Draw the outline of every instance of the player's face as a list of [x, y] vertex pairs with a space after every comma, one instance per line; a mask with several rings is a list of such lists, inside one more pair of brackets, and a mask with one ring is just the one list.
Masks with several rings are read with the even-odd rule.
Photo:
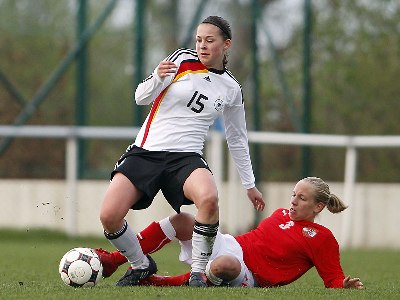
[[309, 183], [304, 181], [299, 181], [295, 186], [293, 192], [290, 203], [290, 210], [289, 215], [292, 221], [308, 221], [313, 222], [316, 215], [324, 208], [324, 203], [315, 203], [315, 194], [313, 186]]
[[203, 64], [208, 68], [212, 68], [220, 70], [224, 69], [223, 68], [223, 60], [226, 50], [230, 47], [231, 43], [231, 39], [224, 40], [218, 27], [211, 24], [203, 23], [198, 26], [197, 30], [196, 39], [196, 51], [202, 64]]

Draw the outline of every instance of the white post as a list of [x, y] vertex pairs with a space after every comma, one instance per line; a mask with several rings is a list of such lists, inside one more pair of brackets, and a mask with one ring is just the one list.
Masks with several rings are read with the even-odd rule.
[[207, 161], [213, 173], [213, 176], [217, 186], [218, 191], [219, 203], [219, 214], [220, 226], [224, 226], [227, 220], [225, 214], [229, 208], [229, 204], [226, 200], [227, 198], [225, 194], [223, 189], [224, 159], [224, 149], [223, 145], [224, 137], [222, 132], [216, 130], [212, 130], [209, 134], [210, 138], [207, 149]]
[[344, 247], [351, 246], [352, 219], [354, 217], [352, 205], [354, 202], [353, 196], [355, 195], [354, 190], [355, 189], [356, 173], [357, 155], [356, 148], [351, 144], [347, 147], [346, 152], [344, 181], [344, 201], [349, 207], [344, 211], [342, 229], [341, 235], [342, 245], [340, 246]]
[[210, 150], [207, 154], [207, 160], [213, 172], [214, 177], [217, 185], [219, 194], [223, 193], [222, 192], [223, 170], [223, 160], [224, 162], [223, 152], [222, 133], [214, 130], [210, 132], [211, 139], [210, 146]]
[[[245, 221], [241, 216], [241, 204], [238, 200], [238, 195], [240, 195], [239, 188], [242, 188], [236, 166], [230, 154], [228, 157], [228, 189], [227, 193], [228, 209], [228, 232], [234, 234], [241, 232], [244, 226], [246, 226]], [[239, 221], [242, 220], [242, 222]]]
[[66, 215], [65, 213], [66, 229], [67, 235], [72, 237], [77, 235], [77, 230], [77, 171], [77, 161], [78, 141], [76, 137], [71, 136], [67, 138], [66, 153], [66, 194], [65, 203]]

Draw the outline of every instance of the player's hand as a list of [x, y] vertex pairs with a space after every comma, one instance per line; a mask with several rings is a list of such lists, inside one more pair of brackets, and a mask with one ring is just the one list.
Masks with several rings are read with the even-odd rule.
[[262, 194], [257, 188], [258, 187], [252, 187], [254, 188], [247, 189], [247, 195], [250, 200], [257, 211], [263, 211], [265, 207], [265, 203], [263, 199]]
[[160, 78], [163, 78], [170, 75], [175, 73], [177, 68], [177, 67], [173, 62], [169, 61], [161, 61], [157, 69], [157, 73]]
[[360, 280], [360, 278], [351, 278], [351, 277], [349, 274], [343, 281], [343, 288], [349, 288], [360, 289], [364, 289], [363, 283]]

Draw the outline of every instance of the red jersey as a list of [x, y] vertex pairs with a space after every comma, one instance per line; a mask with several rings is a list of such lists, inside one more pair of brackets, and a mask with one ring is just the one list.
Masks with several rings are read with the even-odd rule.
[[271, 216], [263, 220], [256, 229], [242, 235], [235, 237], [243, 250], [244, 261], [249, 269], [253, 274], [259, 286], [264, 287], [270, 287], [286, 285], [296, 280], [304, 274], [311, 268], [315, 266], [326, 287], [333, 288], [341, 288], [343, 285], [344, 275], [340, 263], [339, 246], [335, 238], [330, 230], [323, 226], [309, 221], [292, 221], [289, 217], [289, 210], [281, 208], [275, 211]]

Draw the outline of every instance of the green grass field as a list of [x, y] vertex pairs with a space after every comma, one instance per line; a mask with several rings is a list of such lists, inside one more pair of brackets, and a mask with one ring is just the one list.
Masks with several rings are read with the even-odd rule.
[[[311, 270], [296, 282], [284, 287], [268, 289], [255, 288], [251, 289], [239, 288], [214, 288], [200, 289], [185, 287], [147, 287], [115, 288], [114, 283], [125, 273], [125, 268], [120, 268], [112, 277], [102, 280], [95, 288], [77, 289], [66, 286], [61, 280], [58, 273], [58, 267], [59, 261], [65, 252], [74, 247], [102, 247], [108, 250], [112, 250], [111, 246], [105, 239], [97, 238], [88, 238], [70, 239], [59, 233], [35, 230], [23, 231], [0, 230], [0, 299], [173, 299], [263, 299], [267, 298], [278, 299], [400, 299], [400, 251], [390, 250], [350, 250], [342, 252], [342, 264], [346, 274], [360, 277], [365, 285], [365, 290], [326, 289], [315, 270]], [[188, 267], [177, 260], [178, 247], [176, 243], [172, 243], [159, 252], [152, 255], [158, 264], [160, 274], [168, 274], [173, 275], [188, 271]]]

